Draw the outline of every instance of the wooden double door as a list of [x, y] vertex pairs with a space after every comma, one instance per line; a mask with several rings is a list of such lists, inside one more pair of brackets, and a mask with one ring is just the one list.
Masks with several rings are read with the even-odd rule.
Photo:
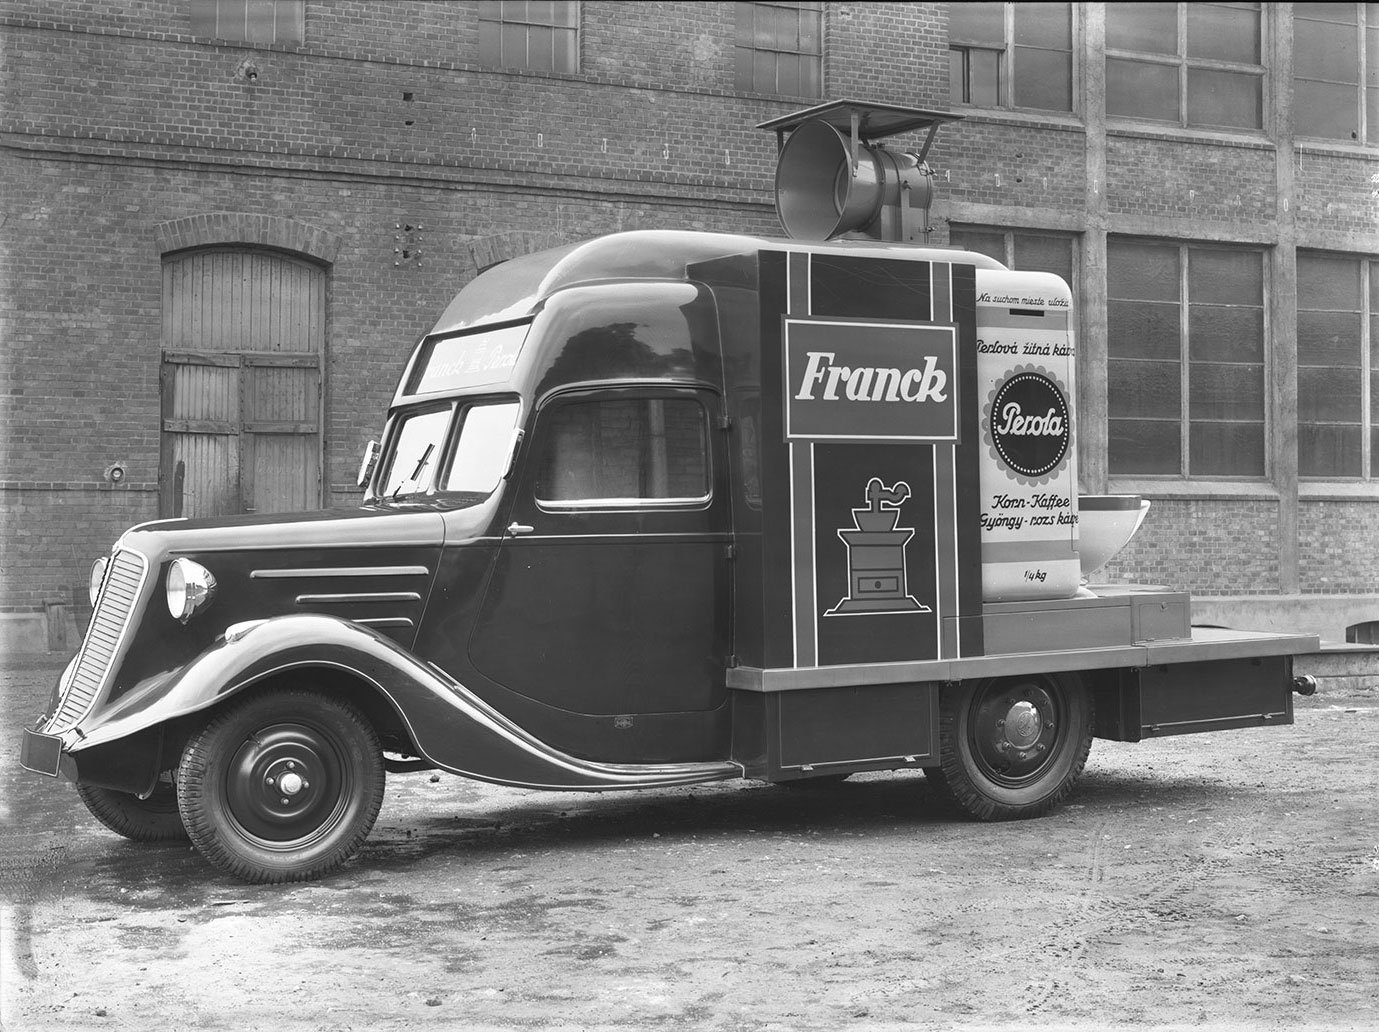
[[160, 509], [162, 517], [198, 517], [314, 509], [321, 505], [323, 375], [326, 334], [326, 270], [320, 266], [277, 251], [214, 248], [170, 256], [163, 265], [163, 348], [160, 380], [161, 411]]

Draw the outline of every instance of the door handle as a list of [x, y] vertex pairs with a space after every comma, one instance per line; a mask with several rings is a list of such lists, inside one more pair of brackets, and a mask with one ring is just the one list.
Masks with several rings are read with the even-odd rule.
[[513, 522], [507, 528], [507, 533], [511, 536], [523, 535], [533, 533], [535, 528], [532, 526]]

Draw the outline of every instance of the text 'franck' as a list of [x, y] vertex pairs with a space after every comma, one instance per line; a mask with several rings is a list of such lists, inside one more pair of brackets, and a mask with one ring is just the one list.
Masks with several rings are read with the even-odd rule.
[[809, 351], [801, 385], [794, 399], [802, 401], [815, 401], [815, 388], [822, 387], [821, 400], [848, 400], [860, 402], [946, 402], [947, 373], [937, 368], [938, 360], [933, 356], [925, 357], [923, 368], [852, 367], [833, 364], [835, 353]]

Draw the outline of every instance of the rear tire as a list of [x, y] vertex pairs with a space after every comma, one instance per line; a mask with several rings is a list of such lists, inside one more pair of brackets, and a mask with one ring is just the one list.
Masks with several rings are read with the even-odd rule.
[[371, 829], [381, 807], [385, 778], [380, 742], [373, 728], [352, 704], [311, 690], [294, 689], [253, 694], [220, 713], [186, 745], [178, 771], [177, 790], [181, 815], [193, 844], [215, 866], [245, 882], [276, 883], [315, 879], [341, 866], [356, 852]]
[[108, 829], [133, 841], [149, 843], [187, 841], [188, 835], [180, 817], [175, 789], [171, 783], [160, 780], [151, 795], [144, 800], [132, 794], [85, 784], [77, 784], [77, 793], [92, 815]]
[[967, 815], [980, 820], [997, 821], [1041, 817], [1056, 807], [1071, 791], [1085, 766], [1093, 735], [1093, 706], [1091, 694], [1076, 674], [1039, 674], [972, 682], [943, 693], [940, 709], [940, 767], [925, 769], [938, 791]]

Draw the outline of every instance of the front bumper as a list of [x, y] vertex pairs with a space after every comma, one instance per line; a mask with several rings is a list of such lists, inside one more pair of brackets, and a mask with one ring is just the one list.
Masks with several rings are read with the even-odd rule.
[[64, 742], [62, 737], [42, 733], [26, 728], [23, 733], [20, 757], [20, 764], [23, 768], [32, 772], [51, 777], [58, 777], [63, 752]]

